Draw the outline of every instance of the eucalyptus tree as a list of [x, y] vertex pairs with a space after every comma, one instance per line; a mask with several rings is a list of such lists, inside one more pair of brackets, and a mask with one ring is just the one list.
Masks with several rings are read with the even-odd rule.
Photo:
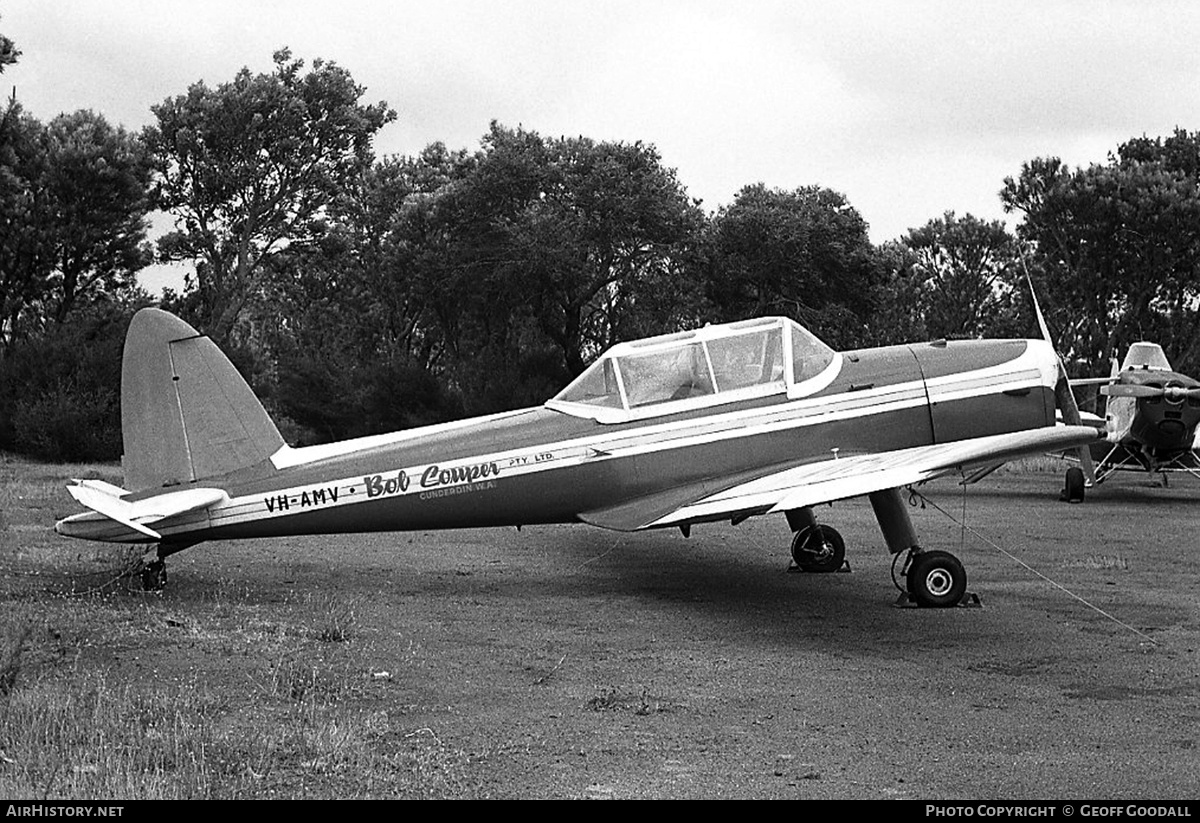
[[385, 103], [360, 104], [364, 91], [341, 66], [318, 59], [307, 72], [304, 63], [284, 48], [274, 54], [274, 71], [257, 75], [243, 68], [233, 80], [212, 88], [202, 82], [152, 108], [158, 122], [145, 130], [145, 138], [155, 160], [160, 207], [175, 216], [175, 229], [158, 242], [162, 259], [194, 261], [201, 321], [212, 338], [224, 343], [248, 303], [262, 292], [269, 260], [290, 245], [316, 242], [323, 232], [328, 208], [335, 195], [366, 173], [373, 161], [372, 140], [377, 131], [396, 116]]
[[1200, 298], [1200, 179], [1195, 172], [1200, 164], [1200, 140], [1181, 130], [1167, 140], [1141, 138], [1122, 144], [1106, 163], [1072, 170], [1056, 158], [1039, 158], [1024, 164], [1019, 177], [1006, 179], [1001, 195], [1006, 210], [1023, 214], [1017, 235], [1035, 245], [1036, 272], [1050, 309], [1057, 315], [1052, 325], [1062, 334], [1062, 345], [1093, 374], [1105, 373], [1109, 358], [1136, 340], [1149, 337], [1175, 353], [1176, 365], [1187, 369], [1200, 365], [1198, 302]]
[[41, 181], [45, 179], [46, 161], [42, 124], [24, 113], [20, 105], [14, 102], [6, 108], [0, 120], [0, 355], [19, 336], [22, 317], [30, 305], [41, 300], [49, 290], [52, 271], [52, 209]]
[[681, 287], [687, 275], [685, 264], [700, 235], [704, 217], [652, 145], [597, 141], [583, 137], [546, 138], [525, 128], [510, 129], [494, 123], [476, 153], [446, 159], [438, 187], [415, 194], [402, 212], [396, 237], [407, 272], [421, 284], [424, 314], [444, 346], [449, 378], [474, 401], [473, 412], [539, 401], [583, 369], [593, 356], [616, 340], [668, 329], [693, 315], [699, 286]]
[[113, 294], [136, 287], [135, 274], [151, 262], [153, 257], [147, 238], [151, 172], [144, 146], [138, 137], [108, 123], [103, 117], [88, 110], [57, 116], [46, 129], [46, 188], [54, 205], [53, 263], [55, 271], [54, 320], [61, 324], [75, 305], [98, 292]]
[[730, 205], [719, 210], [710, 221], [710, 245], [711, 263], [707, 278], [707, 292], [722, 321], [766, 314], [781, 314], [801, 322], [836, 348], [860, 344], [868, 334], [865, 323], [874, 310], [874, 294], [883, 277], [862, 217], [840, 193], [814, 185], [790, 191], [771, 189], [760, 183], [742, 188]]
[[951, 211], [919, 228], [910, 230], [900, 241], [914, 252], [913, 273], [921, 288], [921, 303], [926, 335], [935, 338], [968, 338], [990, 336], [1008, 336], [1017, 332], [1013, 308], [1024, 300], [1014, 300], [1021, 273], [1021, 262], [1017, 241], [1001, 221], [984, 221], [969, 214], [958, 217]]
[[7, 340], [22, 330], [35, 331], [48, 323], [61, 325], [76, 306], [103, 294], [116, 299], [136, 288], [135, 274], [150, 261], [146, 217], [150, 207], [150, 174], [144, 148], [138, 137], [108, 123], [104, 116], [85, 110], [58, 116], [47, 126], [22, 113], [16, 104], [0, 120], [0, 297]]

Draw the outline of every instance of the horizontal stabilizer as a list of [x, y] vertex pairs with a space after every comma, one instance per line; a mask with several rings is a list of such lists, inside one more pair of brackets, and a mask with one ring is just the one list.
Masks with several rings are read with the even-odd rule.
[[171, 492], [133, 502], [127, 501], [109, 489], [125, 494], [123, 490], [100, 481], [76, 481], [76, 485], [69, 486], [68, 490], [74, 499], [84, 506], [136, 531], [157, 540], [161, 540], [163, 536], [148, 526], [170, 517], [206, 508], [228, 500], [228, 495], [224, 490], [209, 488], [190, 489]]
[[161, 540], [161, 534], [139, 523], [134, 520], [134, 506], [121, 498], [87, 485], [68, 486], [68, 491], [77, 502], [84, 506], [132, 529], [157, 540]]
[[107, 482], [101, 480], [91, 479], [76, 479], [72, 481], [79, 485], [97, 490], [118, 497], [124, 497], [130, 493], [128, 490]]

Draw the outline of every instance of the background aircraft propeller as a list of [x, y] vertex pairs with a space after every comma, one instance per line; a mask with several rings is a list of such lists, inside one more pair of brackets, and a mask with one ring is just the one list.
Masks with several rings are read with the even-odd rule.
[[[1051, 336], [1035, 292], [1031, 278], [1026, 274], [1038, 323], [1043, 337], [1053, 348], [1057, 356], [1059, 376], [1055, 388], [1056, 404], [1062, 415], [1063, 422], [1068, 425], [1077, 426], [1084, 425], [1078, 405], [1070, 386], [1066, 366]], [[1095, 469], [1090, 449], [1085, 445], [1078, 447], [1077, 452], [1080, 462], [1080, 466], [1088, 483], [1092, 484], [1095, 480]]]
[[1185, 399], [1192, 398], [1200, 398], [1200, 387], [1192, 388], [1177, 385], [1157, 386], [1142, 384], [1118, 384], [1101, 387], [1101, 393], [1107, 396], [1143, 398], [1156, 397], [1164, 397], [1171, 402], [1180, 402]]

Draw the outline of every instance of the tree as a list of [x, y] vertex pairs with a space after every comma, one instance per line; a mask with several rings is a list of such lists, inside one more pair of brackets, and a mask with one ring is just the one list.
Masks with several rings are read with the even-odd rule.
[[318, 243], [291, 245], [268, 261], [264, 297], [248, 315], [273, 370], [256, 386], [275, 410], [304, 428], [287, 436], [293, 442], [340, 439], [447, 420], [462, 414], [461, 402], [448, 387], [448, 360], [440, 325], [429, 308], [435, 287], [426, 278], [439, 269], [434, 260], [442, 248], [428, 239], [426, 206], [434, 192], [451, 182], [467, 152], [449, 152], [435, 143], [415, 157], [382, 159], [330, 201], [325, 230]]
[[310, 72], [285, 49], [275, 52], [273, 73], [253, 75], [245, 68], [232, 81], [213, 89], [199, 82], [186, 93], [152, 107], [158, 122], [144, 133], [154, 158], [160, 187], [159, 205], [176, 216], [176, 230], [160, 240], [159, 251], [164, 260], [197, 260], [196, 279], [202, 322], [212, 338], [224, 344], [249, 301], [261, 290], [268, 260], [290, 244], [312, 243], [322, 234], [327, 209], [335, 194], [363, 174], [373, 161], [371, 142], [376, 131], [396, 117], [386, 104], [360, 105], [364, 90], [338, 65], [315, 59]]
[[1110, 357], [1138, 339], [1152, 338], [1174, 353], [1177, 367], [1191, 368], [1200, 365], [1200, 347], [1196, 342], [1200, 326], [1196, 308], [1200, 295], [1200, 182], [1195, 175], [1200, 162], [1200, 137], [1178, 132], [1166, 141], [1141, 138], [1125, 144], [1105, 163], [1071, 171], [1056, 158], [1041, 158], [1024, 164], [1018, 178], [1007, 178], [1001, 196], [1006, 210], [1024, 213], [1017, 235], [1033, 244], [1039, 290], [1065, 353], [1092, 375], [1106, 374]]
[[16, 47], [13, 41], [0, 33], [0, 73], [3, 73], [5, 66], [15, 64], [22, 53]]
[[146, 241], [146, 215], [150, 208], [150, 166], [140, 139], [119, 127], [111, 127], [103, 117], [88, 110], [57, 116], [46, 129], [46, 188], [53, 204], [56, 226], [53, 239], [53, 258], [56, 274], [54, 320], [60, 325], [77, 302], [99, 291], [112, 291], [136, 287], [135, 274], [152, 261], [152, 252]]
[[117, 460], [121, 454], [121, 432], [119, 398], [121, 371], [121, 353], [128, 324], [139, 304], [100, 300], [74, 310], [70, 321], [53, 332], [16, 341], [0, 363], [0, 448], [55, 461]]
[[922, 288], [921, 303], [926, 335], [936, 338], [1000, 336], [1010, 333], [1014, 325], [1011, 321], [1012, 294], [1021, 271], [1017, 243], [1001, 221], [985, 222], [968, 214], [960, 218], [948, 211], [943, 217], [931, 220], [923, 227], [909, 231], [902, 241], [917, 256], [912, 270]]
[[7, 340], [19, 333], [23, 321], [27, 330], [49, 321], [61, 325], [75, 306], [103, 293], [112, 294], [137, 287], [133, 275], [149, 261], [145, 217], [149, 207], [149, 171], [139, 139], [111, 125], [101, 116], [87, 110], [59, 116], [46, 128], [13, 105], [0, 122], [0, 259], [0, 301]]
[[687, 299], [700, 289], [682, 287], [685, 274], [681, 265], [698, 241], [704, 217], [651, 145], [597, 142], [581, 137], [546, 141], [545, 174], [541, 191], [515, 214], [507, 229], [513, 260], [524, 261], [512, 267], [510, 275], [527, 296], [540, 330], [559, 348], [570, 375], [578, 375], [593, 357], [619, 340], [667, 330], [696, 315], [694, 301]]
[[875, 249], [876, 266], [882, 273], [882, 282], [877, 286], [874, 303], [875, 308], [867, 320], [867, 334], [859, 345], [870, 346], [882, 346], [906, 343], [911, 341], [929, 339], [925, 315], [927, 287], [917, 268], [918, 260], [916, 252], [900, 240], [891, 240]]
[[653, 147], [576, 138], [547, 139], [534, 132], [494, 125], [473, 155], [449, 155], [439, 146], [400, 176], [409, 192], [388, 231], [383, 266], [377, 270], [391, 285], [378, 284], [373, 291], [404, 298], [408, 318], [419, 318], [417, 339], [441, 352], [442, 370], [452, 386], [473, 400], [472, 413], [539, 402], [582, 370], [590, 359], [617, 339], [658, 331], [687, 314], [700, 288], [681, 288], [682, 265], [703, 226], [703, 217]]
[[0, 119], [0, 352], [8, 347], [20, 333], [20, 322], [28, 307], [43, 299], [49, 290], [52, 265], [53, 210], [42, 182], [46, 175], [43, 128], [37, 120], [24, 114], [19, 104], [13, 101]]
[[854, 345], [866, 334], [864, 322], [873, 309], [873, 293], [881, 277], [863, 219], [838, 192], [814, 186], [785, 192], [759, 184], [742, 188], [732, 204], [719, 210], [710, 224], [712, 261], [707, 280], [708, 294], [722, 321], [769, 314], [781, 314], [799, 321], [836, 348]]

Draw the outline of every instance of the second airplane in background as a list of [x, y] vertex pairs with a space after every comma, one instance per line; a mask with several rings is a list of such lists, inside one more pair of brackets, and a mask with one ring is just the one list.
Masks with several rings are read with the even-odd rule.
[[[1198, 430], [1200, 423], [1200, 381], [1173, 370], [1161, 347], [1154, 342], [1133, 343], [1119, 367], [1114, 359], [1111, 375], [1105, 378], [1071, 380], [1072, 385], [1101, 385], [1100, 392], [1107, 397], [1104, 422], [1105, 440], [1090, 445], [1097, 485], [1119, 470], [1134, 470], [1160, 474], [1165, 485], [1168, 472], [1185, 472], [1200, 478]], [[1063, 497], [1076, 503], [1084, 498], [1085, 479], [1081, 469], [1070, 469]]]

